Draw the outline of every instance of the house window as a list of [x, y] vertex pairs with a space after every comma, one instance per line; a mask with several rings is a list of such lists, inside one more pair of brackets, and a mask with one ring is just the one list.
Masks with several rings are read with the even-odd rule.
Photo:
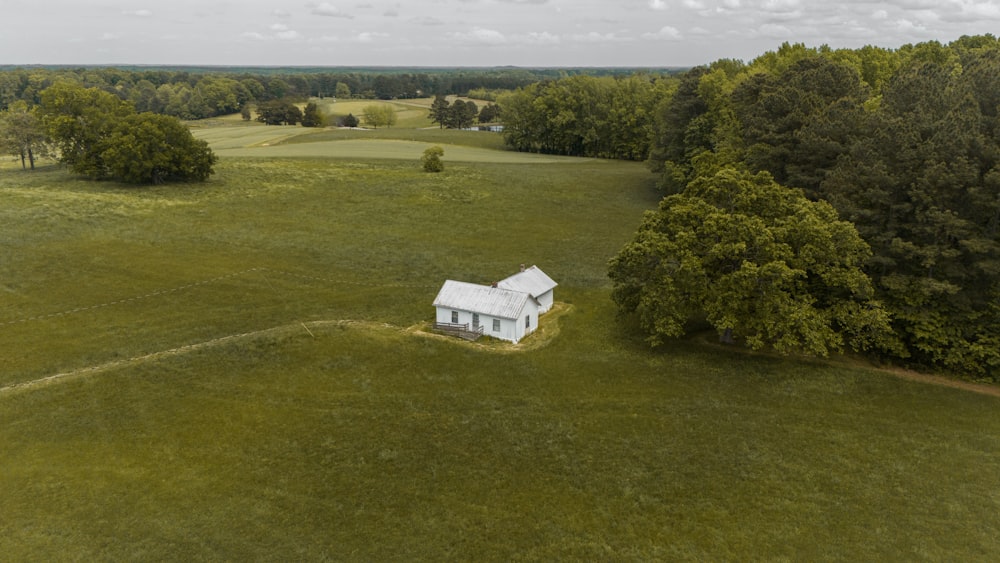
[[499, 319], [493, 319], [493, 331], [496, 332], [500, 332], [500, 328], [501, 324]]
[[525, 317], [525, 328], [530, 328], [530, 315], [529, 315]]
[[451, 321], [454, 325], [458, 323], [458, 312], [456, 311], [452, 311], [451, 314]]
[[473, 313], [473, 320], [472, 318], [473, 324], [473, 328], [479, 328], [480, 324], [479, 314], [477, 313]]

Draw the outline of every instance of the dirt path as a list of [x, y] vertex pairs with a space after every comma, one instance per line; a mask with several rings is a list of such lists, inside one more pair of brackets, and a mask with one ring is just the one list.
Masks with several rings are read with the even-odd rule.
[[982, 384], [958, 380], [939, 376], [923, 374], [898, 368], [878, 368], [879, 371], [889, 374], [902, 379], [940, 386], [955, 388], [1000, 398], [1000, 387], [988, 384]]
[[59, 373], [33, 380], [0, 387], [0, 395], [35, 389], [78, 377], [86, 376], [119, 368], [178, 355], [216, 346], [243, 338], [253, 337], [268, 334], [275, 334], [286, 330], [290, 327], [279, 327], [270, 329], [226, 336], [207, 341], [121, 360], [117, 360], [97, 365]]
[[32, 380], [0, 387], [0, 396], [31, 390], [74, 379], [148, 362], [224, 345], [238, 340], [300, 333], [305, 336], [316, 337], [312, 329], [333, 326], [352, 326], [374, 330], [390, 330], [430, 338], [438, 338], [458, 344], [473, 346], [484, 351], [495, 353], [514, 353], [537, 349], [550, 343], [559, 334], [558, 318], [571, 310], [571, 305], [557, 304], [546, 317], [547, 323], [529, 338], [516, 345], [504, 342], [472, 343], [428, 331], [428, 323], [422, 323], [406, 328], [386, 323], [345, 319], [313, 321], [306, 323], [298, 322], [267, 329], [224, 336], [210, 340], [143, 355], [63, 372]]

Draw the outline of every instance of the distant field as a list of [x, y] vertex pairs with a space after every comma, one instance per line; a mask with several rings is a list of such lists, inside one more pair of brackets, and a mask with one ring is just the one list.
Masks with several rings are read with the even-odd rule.
[[495, 133], [477, 131], [419, 130], [400, 128], [386, 128], [379, 130], [324, 130], [290, 126], [262, 126], [250, 127], [242, 125], [220, 126], [194, 129], [195, 136], [207, 141], [216, 153], [223, 157], [258, 157], [281, 158], [316, 157], [358, 159], [397, 159], [417, 162], [425, 149], [433, 145], [441, 146], [445, 149], [444, 162], [479, 162], [521, 164], [568, 163], [582, 162], [586, 159], [500, 150], [503, 139]]
[[[991, 561], [1000, 551], [1000, 402], [994, 397], [898, 379], [855, 362], [824, 362], [742, 353], [696, 338], [652, 351], [610, 301], [605, 265], [660, 198], [643, 164], [513, 154], [496, 149], [496, 134], [437, 130], [319, 131], [233, 122], [196, 130], [222, 155], [215, 175], [207, 184], [137, 187], [78, 180], [56, 165], [28, 174], [5, 163], [0, 175], [0, 560], [426, 560], [430, 561], [915, 560]], [[517, 348], [489, 341], [475, 345], [427, 334], [435, 294], [445, 278], [487, 283], [510, 274], [522, 263], [538, 264], [556, 280], [561, 316], [540, 319], [545, 333]], [[445, 145], [445, 172], [424, 174], [415, 159], [426, 142]]]
[[195, 136], [208, 142], [214, 151], [223, 151], [227, 149], [237, 149], [265, 146], [282, 142], [294, 137], [315, 134], [321, 131], [314, 128], [306, 128], [298, 126], [266, 126], [262, 124], [251, 126], [236, 124], [237, 125], [207, 127], [193, 130]]
[[401, 128], [416, 128], [434, 126], [428, 117], [429, 109], [429, 103], [425, 104], [418, 101], [408, 100], [399, 101], [359, 100], [332, 101], [332, 99], [328, 98], [323, 100], [316, 100], [322, 112], [329, 116], [344, 116], [351, 114], [361, 119], [365, 112], [366, 107], [372, 105], [391, 105], [397, 113], [397, 124], [392, 127]]
[[[365, 159], [379, 158], [409, 160], [417, 162], [425, 149], [433, 143], [401, 140], [372, 140], [359, 139], [353, 140], [314, 142], [233, 148], [224, 148], [220, 145], [216, 152], [222, 157], [265, 157], [276, 158], [319, 157]], [[445, 152], [443, 158], [445, 162], [532, 164], [572, 162], [577, 158], [499, 151], [454, 145], [440, 144]]]

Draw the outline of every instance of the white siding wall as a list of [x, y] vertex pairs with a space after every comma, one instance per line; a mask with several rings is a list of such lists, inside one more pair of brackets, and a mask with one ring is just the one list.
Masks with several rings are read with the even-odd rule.
[[539, 313], [544, 313], [548, 311], [553, 305], [554, 299], [554, 291], [550, 290], [541, 295], [537, 297], [539, 304]]
[[[538, 318], [539, 312], [535, 304], [531, 303], [522, 310], [522, 315], [518, 320], [500, 318], [500, 332], [493, 331], [493, 321], [496, 317], [480, 314], [479, 323], [483, 328], [484, 335], [516, 343], [520, 341], [524, 336], [534, 331], [538, 326]], [[473, 324], [472, 312], [442, 307], [436, 307], [436, 322], [445, 323], [452, 323], [452, 311], [458, 312], [458, 324], [468, 324], [471, 328]], [[525, 316], [530, 316], [530, 326], [525, 329]]]

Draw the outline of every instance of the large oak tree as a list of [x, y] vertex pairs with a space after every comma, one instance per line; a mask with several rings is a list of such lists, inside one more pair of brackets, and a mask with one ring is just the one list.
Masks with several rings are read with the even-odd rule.
[[693, 321], [707, 320], [727, 343], [738, 339], [753, 349], [770, 347], [781, 352], [800, 352], [822, 356], [847, 346], [859, 350], [890, 345], [888, 316], [873, 298], [872, 284], [861, 268], [871, 252], [850, 223], [839, 220], [834, 209], [824, 202], [810, 202], [800, 190], [782, 187], [767, 172], [754, 175], [728, 168], [697, 178], [682, 193], [665, 197], [656, 211], [648, 212], [634, 239], [610, 262], [609, 274], [614, 284], [613, 297], [624, 312], [636, 313], [651, 345], [685, 334]]
[[194, 138], [186, 127], [176, 118], [148, 113], [137, 114], [131, 105], [111, 94], [95, 88], [86, 88], [70, 83], [58, 83], [42, 92], [40, 112], [44, 124], [61, 158], [74, 172], [99, 180], [115, 180], [132, 183], [159, 183], [167, 181], [203, 181], [212, 173], [216, 157], [205, 142]]

